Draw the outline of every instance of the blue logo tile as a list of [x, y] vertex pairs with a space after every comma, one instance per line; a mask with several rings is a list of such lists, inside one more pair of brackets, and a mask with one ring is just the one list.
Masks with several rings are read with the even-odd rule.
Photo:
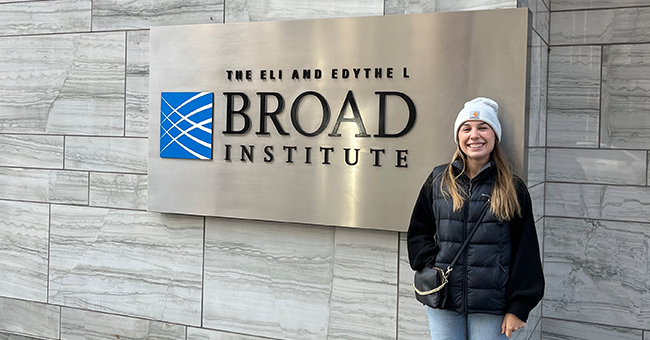
[[213, 93], [209, 92], [162, 92], [161, 97], [160, 151], [160, 157], [165, 158], [196, 159], [208, 160], [212, 159], [212, 130], [213, 108]]

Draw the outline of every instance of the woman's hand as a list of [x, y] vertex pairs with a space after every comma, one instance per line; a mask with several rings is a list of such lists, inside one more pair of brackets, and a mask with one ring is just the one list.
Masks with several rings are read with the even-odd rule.
[[510, 338], [513, 332], [525, 326], [525, 323], [518, 318], [518, 317], [513, 314], [509, 313], [508, 312], [505, 316], [501, 326], [502, 333], [501, 334], [505, 333], [508, 338]]

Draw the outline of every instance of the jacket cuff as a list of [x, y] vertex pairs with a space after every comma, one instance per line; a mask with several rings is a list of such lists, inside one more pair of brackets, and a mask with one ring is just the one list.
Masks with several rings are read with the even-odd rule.
[[528, 317], [531, 310], [531, 308], [527, 306], [527, 304], [523, 302], [513, 301], [508, 308], [507, 312], [513, 314], [518, 317], [521, 321], [526, 322], [527, 322]]

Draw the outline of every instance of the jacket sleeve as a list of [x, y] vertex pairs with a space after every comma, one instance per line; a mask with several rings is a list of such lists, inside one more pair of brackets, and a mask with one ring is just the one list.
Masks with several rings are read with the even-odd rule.
[[421, 189], [414, 207], [409, 226], [407, 236], [407, 245], [410, 265], [412, 269], [417, 271], [422, 269], [426, 266], [432, 267], [434, 265], [436, 256], [438, 252], [438, 248], [434, 238], [436, 227], [432, 204], [432, 193], [433, 172], [427, 179]]
[[512, 313], [525, 323], [530, 312], [541, 300], [544, 293], [545, 281], [540, 256], [539, 245], [535, 226], [530, 195], [522, 179], [516, 178], [515, 183], [518, 198], [521, 209], [521, 216], [512, 220], [510, 225], [511, 231], [512, 253], [512, 259], [510, 277], [506, 289], [507, 312]]

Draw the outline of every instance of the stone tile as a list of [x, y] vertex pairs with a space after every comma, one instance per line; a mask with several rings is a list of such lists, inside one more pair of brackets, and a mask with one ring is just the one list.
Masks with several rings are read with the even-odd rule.
[[0, 1], [5, 3], [0, 7], [0, 17], [2, 17], [2, 21], [0, 21], [0, 35], [18, 35], [52, 33], [77, 32], [83, 32], [90, 31], [91, 15], [91, 0], [61, 0], [42, 2], [43, 1], [21, 2], [15, 2], [12, 0], [12, 4], [7, 1]]
[[0, 145], [4, 146], [0, 150], [0, 166], [29, 167], [44, 168], [63, 169], [63, 136], [57, 136], [18, 135], [0, 135]]
[[622, 43], [639, 43], [650, 42], [650, 8], [645, 7], [638, 8], [558, 12], [552, 12], [550, 21], [554, 23], [550, 29], [550, 45], [584, 45]]
[[542, 323], [542, 336], [544, 340], [578, 340], [582, 339], [587, 340], [607, 340], [611, 339], [632, 340], [642, 340], [642, 331], [592, 324], [579, 323], [566, 320], [544, 319]]
[[75, 309], [62, 308], [61, 313], [61, 338], [67, 340], [93, 340], [116, 339], [145, 339], [176, 340], [185, 338], [186, 327], [184, 326], [154, 321], [131, 318]]
[[411, 14], [435, 12], [443, 12], [469, 10], [504, 9], [505, 8], [517, 8], [517, 0], [385, 0], [385, 14]]
[[92, 31], [137, 29], [148, 28], [157, 26], [223, 23], [224, 0], [161, 0], [157, 1], [141, 0], [93, 0]]
[[553, 0], [551, 10], [555, 11], [564, 10], [593, 9], [618, 8], [624, 7], [647, 6], [648, 4], [647, 0]]
[[529, 48], [530, 54], [530, 67], [531, 67], [528, 99], [529, 111], [529, 147], [546, 146], [546, 136], [547, 88], [548, 47], [544, 42], [534, 31], [532, 34], [532, 44]]
[[648, 151], [647, 160], [647, 175], [646, 186], [650, 186], [650, 151]]
[[401, 340], [412, 340], [431, 339], [428, 322], [427, 311], [425, 306], [415, 299], [413, 287], [413, 282], [414, 272], [410, 267], [407, 248], [407, 233], [400, 233], [399, 238], [400, 245], [399, 248], [399, 269], [398, 316], [398, 334], [397, 338]]
[[587, 109], [548, 109], [548, 130], [547, 134], [548, 142], [548, 146], [570, 147], [597, 148], [599, 144], [599, 123], [600, 115], [599, 110]]
[[[98, 34], [61, 34], [55, 35], [0, 38], [0, 90], [4, 94], [0, 99], [0, 109], [3, 113], [0, 123], [0, 133], [15, 133], [97, 135], [123, 135], [124, 126], [125, 32]], [[36, 3], [47, 5], [54, 1], [41, 2]]]
[[291, 0], [277, 1], [255, 0], [229, 0], [225, 2], [225, 23], [240, 22], [277, 21], [287, 20], [350, 17], [375, 16], [383, 15], [384, 9], [384, 0], [352, 0], [348, 1], [330, 0], [313, 1]]
[[50, 240], [50, 265], [49, 302], [66, 306], [146, 318], [175, 323], [198, 326], [201, 322], [203, 218], [177, 215], [53, 205], [51, 209]]
[[147, 175], [118, 174], [90, 173], [90, 205], [99, 207], [120, 208], [142, 210], [147, 210]]
[[149, 133], [149, 76], [131, 76], [127, 75], [126, 82], [126, 118], [125, 135], [135, 137], [147, 137]]
[[0, 199], [31, 201], [53, 203], [84, 205], [88, 205], [88, 173], [82, 172], [54, 170], [45, 170], [14, 168], [6, 168], [0, 167]]
[[548, 100], [549, 109], [598, 109], [600, 104], [599, 91], [600, 91], [601, 51], [601, 46], [571, 46], [567, 47], [553, 47], [549, 53]]
[[0, 340], [38, 340], [40, 339], [30, 337], [13, 334], [4, 333], [0, 333]]
[[543, 183], [529, 188], [529, 191], [531, 198], [533, 209], [534, 220], [537, 221], [544, 215], [544, 200], [545, 186]]
[[545, 172], [546, 152], [546, 148], [529, 148], [528, 153], [528, 175], [527, 184], [529, 187], [540, 183], [545, 180]]
[[327, 339], [330, 314], [334, 260], [334, 229], [329, 227], [310, 226], [293, 224], [218, 218], [207, 218], [205, 238], [205, 272], [203, 318], [203, 327], [258, 336], [286, 339]]
[[11, 333], [18, 333], [23, 335], [40, 337], [48, 339], [59, 339], [60, 315], [60, 307], [33, 302], [4, 298], [0, 298], [0, 332]]
[[330, 307], [328, 338], [341, 339], [394, 339], [396, 332], [397, 313], [398, 249], [399, 237], [397, 232], [374, 231], [349, 228], [336, 228], [335, 240], [334, 266]]
[[608, 46], [603, 47], [602, 103], [601, 107], [601, 147], [645, 149], [650, 148], [650, 101], [650, 44], [632, 45]]
[[269, 338], [264, 337], [264, 338], [246, 335], [216, 331], [211, 330], [188, 327], [187, 330], [187, 336], [186, 340], [268, 340]]
[[643, 222], [650, 221], [650, 187], [624, 186], [614, 186], [587, 184], [547, 183], [546, 205], [546, 215], [552, 216], [586, 218], [593, 219], [620, 220]]
[[127, 65], [126, 88], [126, 121], [125, 132], [126, 136], [133, 136], [148, 137], [149, 93], [149, 31], [133, 31], [127, 33]]
[[548, 8], [542, 0], [519, 0], [517, 6], [518, 7], [527, 7], [531, 12], [533, 16], [532, 19], [532, 26], [533, 30], [537, 32], [544, 41], [544, 42], [548, 44], [549, 38], [549, 25], [550, 13]]
[[547, 153], [547, 165], [546, 180], [549, 181], [606, 184], [617, 184], [644, 185], [646, 180], [646, 151], [640, 151], [602, 150], [558, 149], [548, 148]]
[[65, 148], [65, 169], [97, 171], [137, 173], [146, 174], [148, 161], [148, 140], [145, 138], [120, 138], [98, 137], [66, 137]]
[[548, 95], [548, 146], [598, 147], [599, 123], [601, 60], [601, 47], [587, 46], [572, 46], [570, 47], [552, 47], [549, 58]]
[[542, 331], [542, 321], [540, 318], [540, 320], [536, 325], [532, 333], [528, 339], [529, 340], [540, 340], [542, 339], [541, 335], [542, 335], [541, 329]]
[[149, 55], [150, 51], [149, 46], [150, 38], [150, 34], [149, 30], [143, 30], [141, 31], [131, 31], [127, 32], [127, 42], [126, 71], [127, 75], [136, 76], [149, 76]]
[[[552, 218], [546, 217], [544, 241], [544, 268], [546, 280], [546, 290], [543, 305], [543, 317], [571, 320], [638, 329], [649, 329], [650, 319], [644, 316], [644, 311], [650, 309], [650, 291], [647, 286], [650, 279], [650, 249], [646, 246], [650, 240], [650, 224], [574, 219]], [[607, 336], [601, 339], [619, 338]], [[584, 339], [595, 339], [589, 336]]]
[[47, 302], [48, 249], [49, 209], [48, 204], [0, 201], [0, 271], [3, 277], [0, 287], [0, 296], [17, 298], [42, 302]]

